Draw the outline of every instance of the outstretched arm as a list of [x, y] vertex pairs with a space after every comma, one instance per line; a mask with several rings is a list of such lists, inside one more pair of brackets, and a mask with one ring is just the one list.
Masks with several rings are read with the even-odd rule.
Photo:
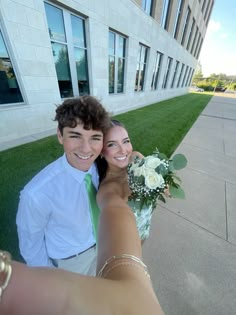
[[[57, 269], [29, 267], [19, 263], [13, 262], [12, 265], [13, 272], [9, 284], [3, 293], [2, 300], [0, 304], [0, 315], [24, 315], [28, 314], [41, 315], [65, 315], [78, 314], [105, 315], [120, 314], [139, 315], [143, 314], [156, 315], [162, 315], [163, 313], [152, 288], [151, 282], [144, 271], [144, 269], [131, 261], [124, 259], [123, 263], [109, 269], [105, 279], [84, 276]], [[141, 247], [133, 214], [127, 205], [117, 194], [104, 192], [103, 196], [107, 196], [106, 200], [98, 198], [98, 202], [101, 208], [101, 215], [99, 227], [98, 266], [98, 270], [102, 267], [107, 259], [112, 256], [119, 256], [125, 254], [136, 256], [138, 260], [141, 256]]]

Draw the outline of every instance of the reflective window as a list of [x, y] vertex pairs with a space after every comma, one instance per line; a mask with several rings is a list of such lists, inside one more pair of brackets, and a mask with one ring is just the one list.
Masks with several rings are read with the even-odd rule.
[[188, 28], [190, 18], [191, 12], [190, 8], [188, 6], [186, 14], [183, 28], [181, 41], [181, 45], [184, 45], [186, 37], [186, 33]]
[[191, 26], [188, 37], [187, 45], [186, 49], [187, 47], [187, 51], [188, 50], [190, 46], [191, 40], [195, 25], [195, 19], [193, 18]]
[[182, 15], [183, 8], [184, 4], [184, 0], [179, 0], [177, 10], [175, 22], [174, 26], [173, 35], [175, 39], [177, 39], [180, 25], [180, 23]]
[[171, 84], [171, 88], [173, 88], [175, 84], [177, 74], [180, 62], [179, 64], [179, 61], [176, 60], [174, 71], [172, 80]]
[[23, 102], [23, 100], [18, 84], [12, 64], [1, 32], [0, 30], [0, 104], [9, 104]]
[[138, 56], [136, 73], [135, 86], [135, 91], [143, 91], [144, 87], [144, 83], [146, 68], [147, 61], [148, 47], [145, 46], [141, 44], [139, 44], [139, 51]]
[[162, 13], [161, 20], [161, 26], [165, 29], [167, 30], [168, 28], [169, 19], [171, 6], [171, 0], [164, 0], [163, 3]]
[[152, 14], [152, 2], [154, 1], [150, 0], [142, 0], [142, 7], [145, 12], [150, 15]]
[[126, 41], [125, 37], [119, 34], [112, 31], [109, 31], [109, 54], [108, 58], [109, 70], [109, 92], [110, 94], [115, 93], [120, 93], [124, 92], [124, 81], [125, 61]]
[[193, 54], [193, 53], [196, 43], [199, 30], [197, 26], [196, 29], [194, 37], [192, 44], [191, 50], [191, 54]]
[[177, 85], [178, 88], [180, 85], [181, 80], [183, 75], [184, 68], [185, 66], [183, 62], [181, 68], [179, 75]]
[[184, 87], [185, 86], [185, 82], [186, 80], [189, 67], [190, 66], [186, 66], [186, 67], [183, 78], [182, 82], [181, 87]]
[[152, 81], [151, 85], [151, 89], [156, 90], [158, 86], [158, 82], [160, 74], [162, 61], [163, 54], [159, 52], [156, 53], [156, 58], [153, 71]]
[[88, 70], [87, 53], [85, 31], [84, 19], [74, 15], [67, 11], [45, 2], [45, 6], [49, 35], [51, 40], [52, 52], [54, 60], [61, 97], [64, 98], [80, 95], [89, 94], [89, 83]]
[[169, 81], [169, 76], [171, 69], [173, 59], [170, 57], [168, 57], [167, 61], [166, 70], [163, 81], [162, 88], [166, 88], [167, 87], [168, 79]]

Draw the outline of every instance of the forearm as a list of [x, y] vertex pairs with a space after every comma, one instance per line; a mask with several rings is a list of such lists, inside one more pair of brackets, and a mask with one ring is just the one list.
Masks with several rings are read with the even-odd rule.
[[67, 293], [68, 288], [63, 278], [63, 271], [59, 276], [58, 270], [54, 270], [47, 268], [30, 268], [23, 264], [15, 262], [12, 262], [12, 268], [13, 272], [8, 286], [3, 293], [2, 301], [0, 304], [0, 314], [5, 315], [24, 315], [28, 314], [41, 315], [58, 315], [63, 314], [62, 310], [66, 302], [68, 294]]
[[113, 198], [109, 198], [102, 206], [102, 209], [99, 224], [98, 247], [97, 270], [98, 272], [106, 260], [113, 255], [130, 254], [140, 258], [142, 257], [141, 244], [140, 240], [136, 226], [134, 216], [130, 208], [124, 203], [121, 198], [120, 201], [112, 202]]

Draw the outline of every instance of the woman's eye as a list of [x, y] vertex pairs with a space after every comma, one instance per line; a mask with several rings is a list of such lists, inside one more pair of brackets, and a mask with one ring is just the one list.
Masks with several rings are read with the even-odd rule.
[[107, 147], [112, 147], [116, 145], [113, 143], [109, 143]]

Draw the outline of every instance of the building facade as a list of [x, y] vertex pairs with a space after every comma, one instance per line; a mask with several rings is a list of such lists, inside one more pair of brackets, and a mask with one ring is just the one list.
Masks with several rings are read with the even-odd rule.
[[54, 120], [55, 106], [61, 103], [65, 98], [88, 94], [96, 96], [111, 113], [116, 114], [187, 93], [198, 59], [214, 3], [214, 0], [101, 0], [55, 0], [0, 0], [0, 144], [16, 139], [56, 128]]

